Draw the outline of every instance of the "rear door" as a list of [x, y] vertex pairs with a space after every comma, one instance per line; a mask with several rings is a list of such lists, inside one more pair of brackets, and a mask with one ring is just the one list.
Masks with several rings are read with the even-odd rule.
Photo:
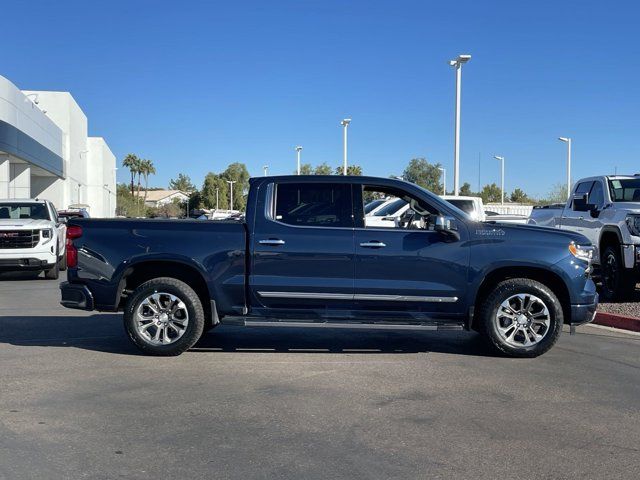
[[354, 275], [354, 239], [351, 186], [347, 183], [305, 182], [283, 180], [262, 185], [258, 195], [255, 225], [250, 240], [253, 254], [249, 280], [251, 300], [255, 312], [263, 315], [296, 316], [303, 314], [326, 317], [338, 311], [347, 311], [352, 307]]

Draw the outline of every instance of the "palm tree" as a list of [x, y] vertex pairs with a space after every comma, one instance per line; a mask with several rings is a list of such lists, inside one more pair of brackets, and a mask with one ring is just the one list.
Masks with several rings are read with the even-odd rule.
[[134, 194], [134, 179], [135, 175], [139, 173], [140, 159], [134, 154], [129, 154], [123, 159], [122, 165], [130, 170], [131, 178], [131, 191], [132, 197]]
[[152, 161], [147, 159], [141, 160], [140, 172], [144, 178], [145, 186], [145, 190], [144, 201], [146, 205], [148, 190], [148, 179], [149, 175], [152, 175], [156, 173], [156, 170], [154, 166]]

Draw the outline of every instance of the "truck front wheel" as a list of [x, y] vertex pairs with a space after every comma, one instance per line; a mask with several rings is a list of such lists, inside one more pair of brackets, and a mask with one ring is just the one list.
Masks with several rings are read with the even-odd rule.
[[601, 275], [602, 279], [601, 294], [602, 301], [606, 302], [623, 300], [632, 297], [636, 282], [632, 274], [627, 273], [622, 261], [621, 248], [616, 245], [610, 245], [605, 248], [601, 257]]
[[146, 353], [158, 356], [173, 356], [178, 355], [189, 349], [196, 343], [203, 333], [204, 321], [203, 307], [198, 296], [190, 286], [183, 282], [173, 278], [157, 278], [144, 283], [134, 290], [128, 301], [124, 311], [124, 326], [130, 338], [136, 346]]
[[503, 353], [515, 357], [535, 357], [544, 353], [552, 347], [558, 339], [561, 332], [564, 319], [561, 305], [556, 295], [542, 283], [527, 278], [515, 278], [503, 281], [494, 288], [483, 303], [480, 310], [480, 319], [482, 331], [494, 347]]

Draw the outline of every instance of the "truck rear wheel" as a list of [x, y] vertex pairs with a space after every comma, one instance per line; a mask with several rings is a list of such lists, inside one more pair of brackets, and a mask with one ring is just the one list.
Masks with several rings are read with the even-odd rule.
[[601, 297], [603, 302], [619, 301], [631, 298], [635, 290], [636, 280], [634, 276], [626, 271], [623, 264], [620, 247], [616, 245], [610, 245], [605, 248], [601, 256]]
[[176, 279], [163, 277], [147, 281], [134, 290], [127, 303], [124, 313], [124, 326], [130, 338], [137, 347], [148, 354], [160, 356], [173, 356], [178, 355], [189, 349], [196, 343], [203, 333], [204, 321], [203, 307], [198, 296], [190, 286], [183, 282]]
[[548, 351], [557, 341], [561, 332], [564, 319], [561, 305], [556, 295], [542, 283], [527, 278], [516, 278], [501, 282], [493, 289], [481, 306], [480, 313], [481, 330], [486, 336], [494, 347], [504, 354], [515, 357], [536, 357]]

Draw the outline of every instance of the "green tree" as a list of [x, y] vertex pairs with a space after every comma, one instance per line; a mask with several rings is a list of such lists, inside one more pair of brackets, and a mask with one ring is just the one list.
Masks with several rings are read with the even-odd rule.
[[480, 195], [484, 203], [488, 203], [499, 202], [501, 201], [501, 192], [500, 188], [494, 183], [485, 185], [480, 193]]
[[316, 175], [331, 175], [332, 173], [332, 169], [330, 165], [328, 165], [325, 161], [321, 164], [316, 166], [313, 173]]
[[135, 154], [129, 154], [123, 159], [122, 166], [129, 169], [131, 176], [131, 183], [130, 187], [131, 191], [131, 195], [134, 196], [134, 181], [135, 177], [139, 172], [141, 161]]
[[243, 211], [245, 210], [246, 202], [246, 196], [248, 192], [250, 175], [245, 164], [236, 162], [229, 165], [225, 171], [220, 175], [223, 179], [236, 182], [233, 186], [233, 209]]
[[466, 182], [460, 187], [459, 194], [462, 196], [473, 196], [473, 192], [471, 190], [471, 185], [467, 182]]
[[565, 184], [558, 183], [553, 186], [547, 195], [546, 199], [543, 199], [543, 203], [565, 203], [568, 197], [567, 194], [567, 188]]
[[426, 189], [439, 194], [442, 190], [442, 184], [440, 183], [441, 173], [439, 169], [441, 165], [439, 164], [431, 164], [424, 158], [413, 158], [403, 172], [403, 178], [407, 181], [414, 183]]
[[[314, 174], [312, 165], [308, 163], [303, 163], [305, 164], [301, 164], [300, 170], [300, 174], [303, 175], [310, 175]], [[298, 173], [294, 170], [294, 174]]]
[[[361, 176], [362, 174], [362, 168], [358, 165], [348, 165], [347, 168], [347, 175], [352, 176]], [[338, 166], [335, 170], [335, 174], [338, 175], [342, 175], [343, 171], [343, 166]]]
[[511, 202], [519, 203], [526, 203], [530, 200], [526, 193], [519, 188], [517, 188], [511, 193], [510, 198]]
[[139, 172], [144, 177], [145, 188], [144, 201], [146, 205], [148, 190], [148, 180], [150, 175], [156, 174], [156, 170], [154, 165], [152, 161], [147, 159], [140, 160]]
[[136, 216], [139, 208], [139, 203], [130, 190], [130, 188], [127, 184], [123, 183], [116, 186], [116, 215], [119, 216], [129, 217]]
[[191, 192], [197, 189], [191, 181], [190, 176], [180, 173], [179, 172], [177, 179], [171, 179], [169, 182], [168, 188], [172, 190], [178, 190], [184, 192]]
[[[212, 208], [229, 209], [229, 203], [228, 194], [229, 186], [225, 179], [220, 175], [211, 172], [206, 175], [200, 195], [202, 204], [205, 208]], [[218, 193], [218, 202], [216, 205], [216, 190]]]

